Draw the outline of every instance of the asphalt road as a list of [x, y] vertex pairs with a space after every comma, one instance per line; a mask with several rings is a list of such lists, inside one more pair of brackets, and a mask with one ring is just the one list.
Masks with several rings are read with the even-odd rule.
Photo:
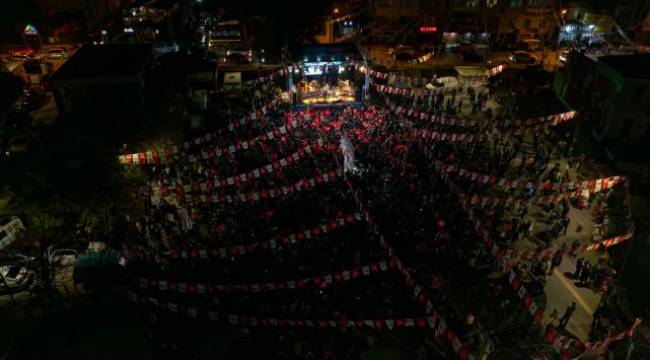
[[[392, 68], [399, 69], [429, 69], [435, 66], [448, 67], [463, 65], [484, 65], [484, 63], [477, 63], [465, 62], [460, 58], [461, 53], [456, 51], [447, 50], [439, 54], [430, 60], [419, 64], [397, 61], [389, 53], [389, 48], [381, 46], [368, 46], [369, 57], [376, 63]], [[536, 52], [529, 52], [539, 59], [543, 59], [545, 69], [551, 71], [563, 65], [559, 61], [557, 51], [548, 51], [545, 56], [540, 50]], [[486, 58], [488, 64], [499, 64], [507, 62], [512, 52], [487, 52], [487, 49], [477, 49], [476, 52]]]

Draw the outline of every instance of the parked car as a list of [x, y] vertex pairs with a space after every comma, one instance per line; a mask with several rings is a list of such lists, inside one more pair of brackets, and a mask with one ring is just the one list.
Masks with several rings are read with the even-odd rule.
[[4, 217], [0, 217], [0, 250], [5, 248], [14, 242], [23, 235], [25, 231], [25, 227], [23, 223], [19, 217], [15, 216], [6, 216]]
[[523, 51], [515, 51], [509, 56], [509, 60], [510, 64], [516, 67], [521, 67], [521, 66], [525, 67], [535, 65], [538, 63], [538, 58], [533, 55], [527, 52]]
[[9, 58], [12, 60], [16, 60], [20, 61], [29, 59], [30, 55], [34, 55], [35, 54], [35, 50], [31, 48], [25, 47], [21, 47], [17, 48], [14, 48], [9, 50]]
[[48, 49], [46, 53], [45, 54], [46, 59], [50, 60], [61, 59], [66, 59], [69, 55], [66, 49], [62, 48], [51, 48], [53, 49]]

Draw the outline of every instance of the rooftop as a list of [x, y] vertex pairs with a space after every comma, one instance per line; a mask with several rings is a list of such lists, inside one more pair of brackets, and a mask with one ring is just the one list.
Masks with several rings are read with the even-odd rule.
[[635, 54], [631, 55], [603, 56], [597, 60], [605, 64], [626, 78], [635, 79], [650, 79], [650, 54]]
[[53, 74], [52, 80], [106, 78], [113, 77], [136, 76], [141, 70], [147, 61], [152, 51], [152, 46], [148, 44], [110, 44], [108, 45], [87, 45], [82, 47]]

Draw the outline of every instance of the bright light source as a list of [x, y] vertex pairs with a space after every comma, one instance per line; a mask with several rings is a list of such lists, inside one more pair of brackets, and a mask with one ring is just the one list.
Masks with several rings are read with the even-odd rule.
[[561, 12], [562, 15], [566, 15], [567, 11], [567, 9], [562, 9]]
[[101, 33], [103, 35], [107, 35], [107, 30], [102, 30]]
[[261, 58], [261, 62], [264, 63], [265, 63], [265, 58]]
[[338, 8], [334, 8], [333, 11], [335, 14], [338, 14], [339, 10]]
[[587, 29], [590, 31], [593, 31], [595, 29], [595, 25], [591, 24], [592, 25], [589, 25]]
[[231, 53], [229, 49], [226, 53], [227, 56], [230, 56]]
[[[155, 34], [159, 34], [159, 30], [157, 29], [155, 29]], [[205, 38], [205, 37], [204, 36], [204, 38]]]

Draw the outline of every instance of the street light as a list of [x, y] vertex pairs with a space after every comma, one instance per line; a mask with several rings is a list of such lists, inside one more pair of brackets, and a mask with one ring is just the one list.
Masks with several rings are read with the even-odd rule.
[[338, 8], [334, 8], [333, 11], [334, 14], [338, 14], [339, 13], [339, 9]]

